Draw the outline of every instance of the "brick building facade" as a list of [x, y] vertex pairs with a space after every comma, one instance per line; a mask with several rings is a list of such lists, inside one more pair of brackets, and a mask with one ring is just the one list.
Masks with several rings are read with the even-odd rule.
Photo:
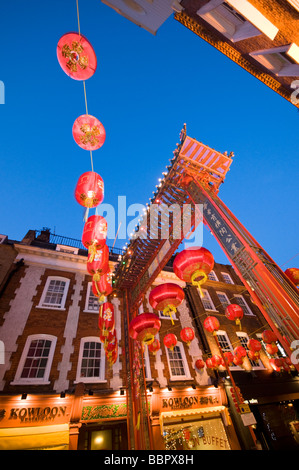
[[[86, 270], [87, 251], [72, 241], [58, 240], [45, 230], [40, 233], [29, 231], [21, 242], [4, 238], [0, 246], [1, 269], [0, 326], [0, 339], [4, 349], [4, 359], [0, 365], [0, 449], [14, 448], [105, 449], [120, 450], [130, 448], [128, 432], [127, 373], [123, 350], [125, 346], [122, 297], [119, 292], [114, 292], [109, 300], [114, 304], [119, 351], [118, 359], [112, 367], [107, 364], [99, 338], [98, 317], [99, 305], [91, 290], [91, 279]], [[230, 390], [231, 386], [225, 368], [197, 370], [195, 361], [219, 353], [214, 336], [205, 331], [202, 320], [208, 315], [216, 315], [220, 322], [218, 337], [224, 350], [232, 350], [237, 345], [245, 345], [249, 336], [258, 338], [267, 325], [231, 266], [216, 263], [203, 288], [204, 297], [200, 296], [198, 289], [179, 280], [174, 274], [170, 261], [154, 283], [175, 282], [184, 289], [185, 297], [173, 320], [156, 311], [161, 320], [161, 327], [158, 336], [162, 347], [154, 356], [146, 349], [144, 355], [145, 374], [150, 412], [150, 423], [154, 449], [230, 449], [251, 448], [253, 444], [248, 428], [234, 408]], [[274, 372], [269, 362], [269, 356], [263, 351], [260, 361], [252, 364], [247, 357], [243, 367], [234, 366], [233, 375], [254, 413], [256, 433], [264, 448], [271, 448], [271, 438], [267, 434], [268, 424], [260, 418], [265, 415], [271, 420], [273, 431], [283, 433], [284, 444], [291, 448], [297, 445], [298, 378], [295, 372]], [[241, 329], [224, 316], [225, 305], [232, 302], [241, 304], [244, 312]], [[179, 341], [172, 352], [163, 346], [163, 336], [169, 332], [175, 333]], [[196, 336], [189, 346], [179, 339], [183, 327], [193, 327]], [[111, 271], [121, 256], [121, 251], [110, 251]], [[139, 312], [152, 310], [149, 304], [148, 293]], [[288, 414], [280, 421], [282, 406], [287, 406]]]

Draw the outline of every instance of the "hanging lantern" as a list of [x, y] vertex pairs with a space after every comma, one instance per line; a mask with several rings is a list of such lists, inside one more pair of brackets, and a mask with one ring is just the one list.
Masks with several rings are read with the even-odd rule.
[[176, 345], [177, 343], [177, 338], [174, 334], [170, 333], [164, 337], [163, 342], [165, 346], [166, 347], [172, 351]]
[[205, 363], [202, 359], [198, 359], [197, 361], [196, 359], [195, 365], [196, 369], [201, 370], [205, 367]]
[[75, 198], [78, 203], [82, 206], [88, 208], [92, 208], [96, 207], [101, 204], [104, 198], [104, 184], [103, 180], [100, 175], [92, 171], [83, 173], [79, 178], [75, 190]]
[[129, 336], [133, 339], [147, 345], [151, 344], [154, 340], [155, 335], [158, 333], [161, 327], [161, 322], [157, 315], [147, 312], [136, 316], [130, 323], [129, 328]]
[[234, 356], [232, 352], [228, 351], [227, 351], [223, 353], [224, 359], [224, 361], [227, 366], [231, 366], [233, 363]]
[[214, 367], [213, 362], [211, 358], [207, 358], [205, 362], [206, 363], [206, 367], [209, 369], [214, 369]]
[[231, 304], [227, 306], [225, 310], [225, 316], [230, 320], [235, 322], [240, 328], [241, 330], [241, 321], [240, 321], [243, 317], [243, 309], [237, 304]]
[[247, 345], [248, 349], [254, 352], [259, 352], [261, 350], [262, 346], [261, 342], [255, 339], [249, 339], [247, 343]]
[[151, 290], [149, 297], [149, 302], [153, 309], [158, 310], [163, 310], [163, 314], [171, 317], [172, 324], [174, 324], [172, 316], [176, 311], [176, 307], [180, 305], [184, 299], [185, 295], [183, 289], [175, 283], [165, 283], [157, 286]]
[[274, 343], [268, 343], [266, 346], [266, 350], [268, 353], [269, 354], [273, 356], [277, 354], [278, 350], [278, 348], [276, 344]]
[[99, 313], [98, 324], [99, 328], [102, 332], [103, 335], [108, 335], [108, 332], [111, 331], [113, 332], [115, 327], [114, 308], [114, 305], [110, 302], [105, 302], [100, 306]]
[[106, 244], [107, 230], [107, 222], [103, 216], [97, 215], [91, 215], [87, 220], [84, 226], [82, 238], [82, 243], [88, 250], [90, 256], [89, 261], [93, 261], [96, 251], [102, 248]]
[[262, 340], [267, 344], [271, 343], [275, 343], [277, 340], [277, 338], [275, 334], [272, 330], [266, 330], [262, 332]]
[[240, 356], [234, 356], [233, 363], [237, 366], [242, 366], [244, 361], [244, 357]]
[[105, 345], [105, 350], [107, 355], [111, 354], [116, 348], [117, 346], [117, 339], [116, 330], [115, 330], [109, 335], [109, 339]]
[[108, 335], [106, 331], [100, 330], [100, 332], [99, 337], [101, 342], [104, 343], [104, 350], [108, 342], [112, 342], [114, 338], [115, 330], [111, 331], [108, 331]]
[[111, 294], [113, 290], [112, 285], [112, 274], [110, 270], [110, 269], [100, 277], [99, 281], [92, 281], [92, 291], [96, 297], [99, 297], [99, 301], [101, 302], [105, 299], [104, 298]]
[[180, 336], [183, 342], [185, 342], [187, 345], [189, 347], [192, 340], [194, 339], [195, 335], [194, 331], [193, 329], [189, 327], [186, 327], [182, 329], [180, 333]]
[[86, 114], [78, 117], [75, 121], [73, 125], [72, 131], [73, 137], [75, 141], [79, 146], [85, 150], [91, 151], [99, 149], [104, 144], [106, 137], [106, 132], [104, 126], [96, 117]]
[[157, 352], [160, 348], [160, 343], [158, 339], [156, 337], [152, 343], [148, 345], [148, 350], [154, 354], [152, 355], [156, 355]]
[[249, 350], [247, 354], [248, 354], [249, 359], [251, 359], [253, 361], [258, 361], [260, 358], [260, 353], [258, 351], [250, 350]]
[[208, 316], [204, 321], [203, 325], [206, 330], [214, 335], [216, 335], [216, 331], [220, 328], [220, 324], [217, 318], [213, 316]]
[[211, 357], [211, 361], [214, 369], [218, 369], [219, 366], [223, 366], [224, 365], [224, 361], [223, 361], [222, 357], [216, 354]]
[[173, 264], [173, 268], [174, 272], [178, 278], [191, 283], [199, 288], [200, 294], [203, 298], [203, 294], [201, 289], [201, 285], [205, 283], [207, 279], [207, 275], [210, 273], [214, 266], [214, 257], [207, 249], [203, 248], [193, 247], [184, 250], [177, 254], [174, 260]]
[[273, 358], [269, 360], [269, 362], [274, 371], [279, 372], [281, 371], [282, 363], [281, 359], [279, 358]]
[[95, 72], [97, 67], [97, 59], [93, 48], [89, 41], [83, 36], [80, 34], [71, 32], [63, 35], [60, 39], [57, 46], [57, 55], [58, 61], [61, 67], [66, 74], [73, 79], [78, 80], [86, 80], [92, 76]]
[[246, 349], [242, 346], [237, 346], [234, 350], [234, 355], [240, 357], [244, 357], [242, 358], [246, 357], [247, 354]]
[[297, 268], [288, 268], [285, 272], [285, 273], [290, 280], [298, 287], [299, 285], [299, 269]]
[[87, 265], [87, 270], [89, 274], [93, 276], [93, 281], [99, 281], [101, 276], [108, 272], [109, 268], [109, 250], [108, 246], [104, 243], [103, 247], [95, 252], [88, 255]]

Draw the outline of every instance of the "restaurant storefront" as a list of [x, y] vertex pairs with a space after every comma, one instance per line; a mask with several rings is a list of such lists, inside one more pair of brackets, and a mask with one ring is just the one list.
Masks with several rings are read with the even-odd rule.
[[226, 396], [224, 391], [221, 387], [217, 388], [213, 387], [202, 387], [195, 389], [189, 387], [184, 389], [173, 389], [155, 390], [152, 396], [152, 424], [154, 445], [157, 450], [229, 450], [240, 448], [226, 405]]
[[23, 396], [2, 396], [0, 399], [0, 450], [69, 450], [70, 421], [72, 402], [72, 398], [61, 398], [59, 395], [55, 396], [40, 396], [23, 394]]

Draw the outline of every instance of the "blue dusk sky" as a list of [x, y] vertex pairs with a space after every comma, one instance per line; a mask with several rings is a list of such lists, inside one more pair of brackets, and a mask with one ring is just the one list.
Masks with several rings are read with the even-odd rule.
[[[117, 216], [118, 196], [126, 197], [127, 207], [135, 203], [146, 204], [176, 148], [182, 126], [186, 122], [188, 135], [221, 152], [234, 151], [235, 159], [218, 195], [282, 269], [299, 266], [298, 228], [298, 185], [299, 169], [298, 130], [299, 114], [296, 108], [183, 26], [171, 16], [160, 28], [155, 36], [124, 18], [98, 0], [83, 0], [79, 3], [81, 31], [91, 42], [97, 55], [98, 65], [95, 75], [86, 81], [88, 111], [102, 122], [106, 131], [106, 140], [102, 148], [93, 153], [94, 170], [102, 176], [105, 186], [105, 203], [113, 205]], [[77, 146], [72, 136], [72, 126], [76, 118], [85, 112], [83, 84], [70, 78], [62, 71], [57, 60], [56, 47], [61, 35], [71, 31], [78, 31], [75, 0], [53, 0], [49, 2], [12, 0], [2, 4], [0, 21], [1, 41], [1, 56], [0, 79], [5, 87], [5, 104], [0, 104], [1, 165], [0, 180], [1, 202], [1, 233], [20, 241], [28, 230], [48, 227], [57, 234], [80, 239], [83, 227], [83, 208], [74, 200], [74, 189], [80, 174], [91, 170], [90, 153]], [[203, 245], [213, 253], [216, 262], [229, 263], [226, 257], [208, 230], [204, 228]], [[115, 246], [122, 247], [127, 240], [116, 239]], [[111, 246], [115, 240], [110, 239], [106, 242]]]

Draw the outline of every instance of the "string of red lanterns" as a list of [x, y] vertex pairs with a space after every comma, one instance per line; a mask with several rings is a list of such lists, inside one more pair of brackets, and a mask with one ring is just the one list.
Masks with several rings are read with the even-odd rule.
[[72, 79], [83, 82], [86, 109], [86, 113], [79, 116], [74, 122], [72, 128], [72, 135], [77, 145], [84, 150], [90, 151], [92, 171], [87, 171], [80, 176], [75, 187], [75, 200], [82, 206], [86, 208], [82, 238], [82, 243], [88, 250], [87, 271], [92, 277], [92, 292], [99, 300], [99, 315], [98, 324], [100, 331], [100, 339], [103, 343], [108, 362], [111, 366], [117, 360], [117, 340], [114, 321], [114, 305], [107, 301], [107, 297], [112, 293], [112, 274], [109, 268], [109, 250], [106, 244], [107, 230], [107, 223], [104, 217], [96, 214], [88, 217], [89, 209], [98, 207], [103, 202], [104, 196], [104, 183], [102, 177], [93, 170], [92, 151], [100, 149], [104, 144], [106, 137], [106, 132], [102, 123], [95, 117], [88, 113], [85, 81], [93, 76], [97, 68], [97, 59], [94, 49], [86, 37], [81, 34], [80, 30], [79, 9], [77, 0], [78, 33], [71, 32], [65, 34], [59, 39], [56, 50], [58, 61], [63, 71]]

